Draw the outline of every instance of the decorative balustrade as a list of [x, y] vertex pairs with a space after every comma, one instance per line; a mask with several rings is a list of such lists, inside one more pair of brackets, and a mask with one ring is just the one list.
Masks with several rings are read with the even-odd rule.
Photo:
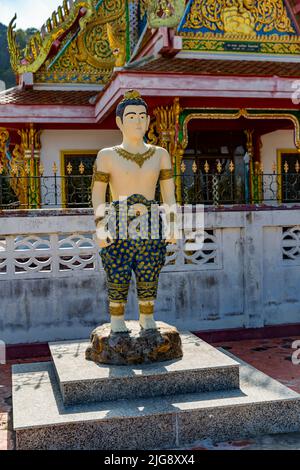
[[[81, 275], [99, 272], [102, 268], [98, 245], [95, 239], [95, 230], [93, 216], [87, 214], [80, 216], [49, 216], [27, 217], [20, 222], [20, 217], [0, 217], [0, 279], [15, 279], [38, 278]], [[221, 269], [221, 264], [220, 252], [221, 248], [221, 234], [220, 230], [207, 229], [202, 233], [200, 245], [196, 236], [201, 230], [192, 229], [174, 245], [168, 245], [166, 262], [164, 270], [169, 271], [184, 271], [208, 269]], [[33, 230], [38, 222], [38, 231]]]
[[[194, 331], [215, 329], [253, 327], [299, 322], [300, 229], [298, 209], [277, 207], [270, 210], [252, 210], [205, 211], [205, 228], [203, 246], [198, 245], [195, 231], [175, 245], [168, 246], [166, 264], [161, 274], [156, 312], [157, 317], [183, 328]], [[84, 209], [17, 211], [0, 212], [0, 264], [2, 337], [9, 343], [64, 340], [88, 336], [93, 324], [108, 322], [107, 297], [104, 274], [98, 247], [94, 239], [95, 228], [92, 209]], [[128, 318], [132, 319], [137, 312], [136, 293], [133, 284], [129, 294]]]
[[[198, 204], [211, 205], [216, 207], [224, 205], [245, 204], [279, 203], [300, 203], [300, 165], [298, 159], [294, 168], [290, 168], [286, 161], [282, 167], [283, 171], [279, 172], [274, 163], [271, 173], [264, 172], [262, 164], [244, 165], [244, 174], [235, 171], [235, 167], [232, 161], [222, 165], [219, 161], [215, 168], [206, 161], [200, 168], [194, 161], [187, 172], [185, 161], [182, 162], [179, 174], [174, 174], [174, 178], [177, 188], [176, 193], [181, 204]], [[43, 165], [39, 166], [39, 174], [32, 177], [27, 168], [20, 169], [13, 165], [8, 172], [0, 163], [0, 210], [9, 209], [68, 208], [83, 208], [92, 207], [91, 188], [92, 177], [90, 168], [86, 168], [82, 161], [75, 169], [71, 163], [66, 166], [66, 175], [59, 175], [56, 163], [54, 163], [52, 170], [53, 174], [45, 177]], [[160, 189], [158, 184], [155, 198], [160, 199]]]

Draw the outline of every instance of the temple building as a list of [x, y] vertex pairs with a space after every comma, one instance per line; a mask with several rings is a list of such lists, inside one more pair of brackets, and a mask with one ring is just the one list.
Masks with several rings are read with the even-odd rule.
[[[300, 263], [300, 3], [296, 0], [65, 0], [21, 52], [16, 41], [16, 16], [8, 27], [8, 41], [12, 67], [16, 75], [16, 87], [0, 92], [0, 279], [6, 286], [2, 301], [5, 311], [2, 321], [5, 340], [11, 344], [83, 337], [93, 324], [108, 319], [104, 275], [93, 237], [94, 230], [90, 186], [93, 165], [99, 149], [119, 144], [121, 135], [115, 124], [115, 107], [127, 90], [137, 88], [150, 106], [151, 121], [147, 142], [167, 148], [172, 158], [178, 203], [205, 206], [205, 239], [202, 249], [185, 249], [186, 239], [169, 248], [167, 263], [161, 275], [157, 317], [193, 331], [238, 329], [285, 325], [299, 327], [300, 315], [299, 279]], [[130, 312], [136, 311], [132, 295], [129, 305]]]

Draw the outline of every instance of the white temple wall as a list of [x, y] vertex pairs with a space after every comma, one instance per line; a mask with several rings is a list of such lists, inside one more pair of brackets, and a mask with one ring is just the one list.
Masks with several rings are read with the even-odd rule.
[[278, 188], [277, 180], [277, 176], [273, 174], [273, 163], [276, 163], [277, 173], [281, 173], [281, 168], [278, 168], [277, 155], [278, 150], [289, 149], [295, 149], [297, 152], [294, 141], [294, 130], [278, 130], [262, 136], [261, 161], [263, 165], [264, 179], [264, 201], [266, 204], [277, 205], [276, 197]]
[[272, 166], [274, 162], [277, 164], [277, 149], [296, 149], [294, 141], [294, 130], [278, 130], [264, 135], [261, 138], [262, 142], [261, 155], [261, 159], [265, 173], [273, 173]]
[[[300, 322], [300, 219], [299, 210], [282, 210], [262, 211], [205, 212], [205, 243], [203, 249], [186, 252], [181, 242], [175, 250], [171, 247], [166, 265], [161, 273], [155, 318], [174, 324], [180, 329], [196, 331], [236, 328], [251, 328]], [[0, 286], [1, 292], [0, 315], [0, 340], [13, 344], [87, 338], [94, 327], [109, 320], [105, 280], [98, 249], [93, 240], [94, 226], [92, 212], [88, 210], [74, 211], [74, 215], [58, 216], [50, 211], [47, 217], [44, 212], [26, 217], [0, 217]], [[126, 319], [138, 319], [138, 313], [133, 280], [130, 291]]]
[[53, 174], [52, 169], [53, 163], [56, 162], [58, 169], [58, 175], [61, 175], [60, 161], [61, 151], [70, 150], [99, 150], [103, 148], [119, 144], [121, 137], [121, 133], [117, 130], [44, 130], [41, 136], [41, 160], [44, 166], [46, 176]]
[[[93, 151], [98, 152], [101, 148], [110, 147], [119, 144], [122, 138], [120, 131], [116, 130], [45, 130], [41, 136], [41, 161], [44, 167], [44, 176], [52, 176], [52, 178], [44, 178], [41, 186], [42, 208], [61, 207], [63, 202], [62, 191], [63, 180], [60, 177], [62, 174], [61, 170], [62, 166], [62, 152], [66, 151], [70, 151], [75, 153], [79, 151]], [[57, 178], [56, 183], [54, 180], [53, 165], [55, 161], [57, 168]], [[54, 191], [54, 185], [57, 185], [55, 198]], [[80, 163], [80, 155], [78, 155], [78, 166]]]

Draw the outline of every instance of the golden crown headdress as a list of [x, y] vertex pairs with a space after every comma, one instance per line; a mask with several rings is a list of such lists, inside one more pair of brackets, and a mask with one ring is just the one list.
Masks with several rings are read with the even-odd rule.
[[129, 90], [125, 93], [123, 98], [121, 102], [122, 103], [131, 99], [142, 99], [141, 94], [136, 90], [130, 89], [132, 90]]

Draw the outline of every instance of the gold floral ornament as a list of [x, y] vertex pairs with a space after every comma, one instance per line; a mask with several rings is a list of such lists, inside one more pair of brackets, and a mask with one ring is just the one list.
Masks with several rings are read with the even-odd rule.
[[24, 170], [26, 176], [27, 174], [27, 177], [30, 173], [30, 163], [31, 162], [27, 161], [24, 167]]
[[79, 166], [79, 171], [81, 175], [83, 175], [85, 171], [85, 167], [82, 161], [81, 162]]
[[68, 175], [71, 175], [73, 168], [71, 163], [69, 162], [67, 166], [67, 171]]
[[118, 22], [111, 23], [107, 23], [106, 28], [107, 26], [107, 34], [109, 43], [112, 53], [116, 60], [115, 65], [117, 67], [123, 67], [126, 62], [126, 39], [125, 41], [126, 33], [126, 25], [124, 21], [117, 23]]
[[149, 26], [152, 28], [167, 27], [171, 28], [176, 27], [179, 23], [184, 12], [185, 6], [185, 0], [150, 0], [148, 6], [148, 18]]
[[232, 5], [227, 7], [223, 9], [221, 15], [222, 21], [224, 25], [224, 30], [225, 34], [229, 34], [250, 36], [252, 35], [256, 36], [255, 27], [255, 19], [249, 7], [244, 7], [244, 2], [241, 0], [239, 4]]
[[[194, 29], [207, 28], [209, 35], [216, 34], [216, 30], [221, 30], [228, 36], [236, 37], [241, 36], [248, 37], [252, 37], [258, 33], [268, 34], [272, 31], [275, 33], [290, 33], [295, 34], [295, 30], [288, 15], [288, 11], [283, 0], [262, 0], [258, 1], [252, 0], [194, 0], [191, 6], [190, 10], [183, 28]], [[210, 36], [210, 40], [214, 37]]]
[[123, 98], [121, 102], [122, 103], [132, 99], [142, 99], [141, 94], [136, 90], [130, 89], [132, 90], [129, 90], [125, 93]]
[[42, 163], [40, 163], [39, 168], [39, 172], [42, 177], [44, 174], [44, 167]]
[[18, 174], [18, 169], [16, 163], [12, 163], [11, 168], [11, 175], [13, 176], [17, 176]]

